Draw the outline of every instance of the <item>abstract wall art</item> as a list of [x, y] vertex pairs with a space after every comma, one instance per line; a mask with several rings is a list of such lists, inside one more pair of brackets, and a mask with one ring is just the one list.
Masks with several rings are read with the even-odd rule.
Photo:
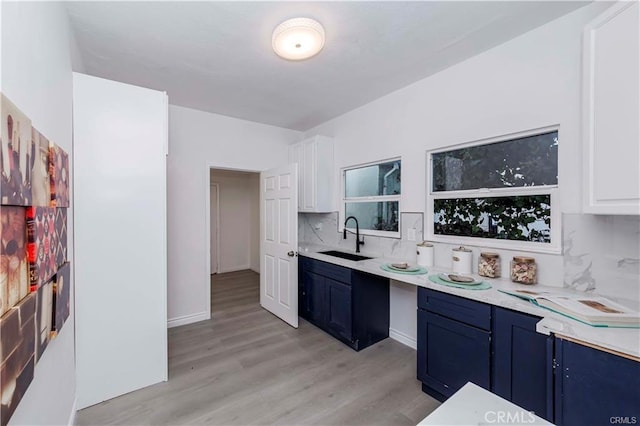
[[0, 305], [0, 426], [7, 424], [34, 377], [36, 363], [45, 355], [45, 351], [59, 333], [70, 314], [70, 265], [67, 258], [67, 208], [70, 204], [70, 167], [68, 154], [31, 125], [31, 120], [1, 93], [0, 128]]
[[59, 269], [53, 281], [53, 298], [54, 320], [52, 324], [52, 335], [55, 337], [59, 332], [68, 318], [70, 313], [70, 269], [68, 261]]
[[27, 295], [29, 288], [27, 270], [26, 239], [26, 220], [24, 207], [8, 206], [3, 206], [0, 211], [0, 232], [1, 236], [0, 255], [0, 301], [1, 307], [0, 316]]
[[54, 143], [50, 143], [50, 149], [49, 153], [50, 159], [50, 182], [51, 186], [50, 190], [51, 196], [51, 201], [50, 205], [53, 207], [69, 207], [69, 163], [68, 154]]
[[55, 230], [56, 240], [58, 245], [55, 251], [56, 251], [57, 260], [56, 261], [58, 267], [62, 266], [62, 265], [67, 259], [67, 208], [55, 208]]
[[0, 125], [1, 129], [0, 158], [1, 177], [0, 196], [3, 205], [11, 205], [26, 206], [31, 205], [31, 174], [35, 153], [35, 147], [32, 141], [31, 121], [9, 99], [2, 95], [0, 100], [1, 120]]
[[45, 207], [26, 207], [27, 233], [27, 250], [29, 265], [29, 275], [31, 291], [36, 291], [39, 286], [49, 280], [55, 273], [57, 269], [57, 253], [58, 243], [56, 235], [55, 218], [56, 213], [55, 208]]
[[6, 425], [33, 379], [35, 364], [35, 329], [36, 293], [32, 293], [7, 312], [0, 323], [0, 410], [1, 426]]
[[50, 178], [49, 174], [50, 164], [50, 144], [49, 140], [36, 129], [32, 127], [32, 143], [34, 146], [34, 160], [30, 175], [31, 179], [31, 193], [32, 197], [31, 206], [50, 206]]

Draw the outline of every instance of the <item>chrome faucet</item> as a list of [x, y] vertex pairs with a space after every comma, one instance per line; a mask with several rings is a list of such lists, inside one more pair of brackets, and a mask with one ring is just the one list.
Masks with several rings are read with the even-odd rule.
[[360, 253], [360, 245], [364, 245], [364, 238], [361, 240], [360, 239], [358, 219], [354, 216], [351, 216], [347, 217], [344, 223], [343, 235], [343, 239], [347, 239], [347, 231], [346, 227], [347, 223], [350, 219], [354, 220], [356, 224], [356, 253]]

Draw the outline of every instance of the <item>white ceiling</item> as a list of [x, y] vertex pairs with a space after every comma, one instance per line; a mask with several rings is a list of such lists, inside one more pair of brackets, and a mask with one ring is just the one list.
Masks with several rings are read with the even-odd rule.
[[[86, 73], [168, 92], [170, 103], [262, 123], [298, 130], [306, 130], [504, 42], [586, 4], [574, 1], [430, 2], [254, 2], [233, 1], [229, 2], [74, 2], [66, 3]], [[271, 32], [280, 22], [296, 16], [310, 17], [323, 23], [326, 33], [326, 45], [320, 54], [306, 61], [288, 62], [276, 56], [271, 49]]]

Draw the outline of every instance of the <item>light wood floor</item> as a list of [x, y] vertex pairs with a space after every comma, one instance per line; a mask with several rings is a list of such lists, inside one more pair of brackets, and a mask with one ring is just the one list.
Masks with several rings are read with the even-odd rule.
[[79, 411], [76, 419], [78, 425], [118, 424], [127, 425], [171, 425], [194, 424], [227, 425], [274, 424], [369, 425], [414, 425], [438, 406], [438, 402], [422, 392], [416, 377], [416, 352], [392, 339], [387, 339], [360, 352], [356, 352], [302, 319], [298, 329], [292, 328], [259, 306], [259, 275], [250, 270], [212, 276], [212, 320], [169, 329], [169, 381], [146, 388]]

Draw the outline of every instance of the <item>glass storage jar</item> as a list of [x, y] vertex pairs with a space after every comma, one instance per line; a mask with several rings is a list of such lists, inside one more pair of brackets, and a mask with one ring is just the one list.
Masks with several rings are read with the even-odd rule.
[[514, 256], [511, 262], [511, 281], [524, 284], [537, 284], [537, 265], [534, 258], [523, 256]]
[[478, 275], [491, 278], [497, 278], [501, 276], [501, 264], [500, 257], [498, 253], [486, 252], [481, 252], [479, 257], [478, 264]]

